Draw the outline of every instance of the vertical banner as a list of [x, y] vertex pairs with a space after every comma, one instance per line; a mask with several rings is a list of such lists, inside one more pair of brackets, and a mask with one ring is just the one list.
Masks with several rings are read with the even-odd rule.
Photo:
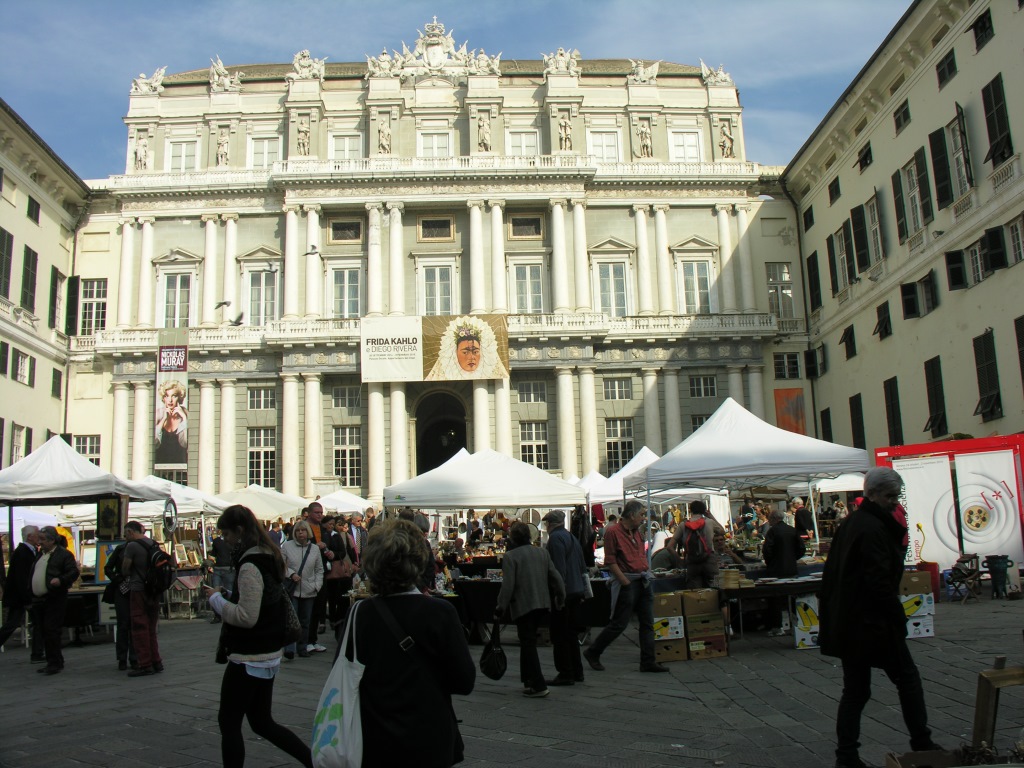
[[159, 330], [158, 343], [158, 355], [156, 373], [154, 435], [154, 470], [187, 470], [188, 454], [188, 406], [187, 399], [188, 387], [187, 352], [188, 328]]
[[805, 405], [804, 392], [802, 388], [774, 389], [776, 424], [780, 428], [797, 434], [806, 435]]
[[365, 317], [361, 319], [361, 378], [363, 382], [405, 382], [422, 380], [422, 318], [418, 316], [396, 316], [392, 317]]
[[986, 555], [1007, 555], [1018, 566], [1024, 558], [1020, 514], [1020, 494], [1016, 476], [1013, 450], [1000, 451], [956, 454], [954, 458], [960, 507], [960, 520], [965, 553], [978, 554], [984, 559]]
[[959, 556], [955, 517], [955, 505], [949, 459], [946, 455], [942, 456], [892, 460], [892, 467], [905, 480], [900, 502], [907, 512], [910, 541], [905, 564], [912, 565], [921, 560], [939, 563], [940, 568], [949, 569]]

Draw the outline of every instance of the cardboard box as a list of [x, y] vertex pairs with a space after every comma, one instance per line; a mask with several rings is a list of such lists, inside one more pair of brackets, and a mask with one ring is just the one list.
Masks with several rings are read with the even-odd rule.
[[801, 650], [808, 649], [814, 649], [818, 648], [818, 626], [811, 629], [806, 629], [799, 627], [794, 627], [794, 647]]
[[653, 615], [657, 617], [679, 617], [683, 616], [682, 601], [679, 593], [659, 593], [654, 595]]
[[907, 624], [908, 639], [918, 639], [931, 637], [935, 637], [934, 616], [930, 615], [908, 617]]
[[688, 648], [686, 639], [674, 639], [670, 640], [655, 640], [655, 657], [657, 662], [684, 661], [688, 659]]
[[681, 616], [664, 616], [655, 618], [653, 623], [655, 640], [672, 639], [680, 639], [685, 638], [684, 618]]
[[728, 656], [728, 647], [726, 635], [718, 635], [709, 637], [695, 638], [691, 638], [687, 641], [689, 650], [689, 659], [696, 660]]
[[932, 589], [931, 580], [931, 575], [926, 571], [906, 571], [901, 578], [900, 589], [901, 595], [913, 595], [931, 593]]
[[901, 754], [889, 752], [886, 757], [886, 768], [953, 768], [960, 764], [960, 759], [956, 757], [955, 753], [947, 750], [910, 752]]
[[721, 612], [703, 615], [686, 617], [686, 621], [687, 637], [694, 639], [724, 635], [726, 630]]
[[818, 647], [819, 622], [818, 615], [819, 606], [818, 599], [814, 594], [794, 597], [792, 619], [794, 643], [795, 649], [814, 649]]
[[934, 597], [930, 592], [926, 594], [919, 594], [901, 595], [900, 597], [905, 613], [908, 618], [926, 615], [934, 615], [935, 611], [935, 606]]
[[712, 614], [719, 611], [719, 591], [712, 589], [703, 590], [688, 590], [675, 593], [682, 596], [683, 615], [688, 617]]

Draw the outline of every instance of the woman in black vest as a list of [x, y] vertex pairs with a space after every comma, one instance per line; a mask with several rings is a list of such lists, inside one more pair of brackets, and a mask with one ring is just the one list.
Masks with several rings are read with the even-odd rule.
[[296, 759], [303, 765], [313, 766], [310, 748], [291, 731], [272, 720], [273, 681], [280, 667], [284, 639], [286, 596], [281, 586], [286, 571], [281, 552], [247, 507], [236, 505], [227, 508], [216, 524], [233, 550], [233, 562], [237, 576], [235, 588], [227, 598], [221, 588], [206, 587], [211, 607], [223, 620], [217, 660], [227, 665], [222, 683], [218, 720], [222, 736], [222, 757], [224, 766], [244, 766], [245, 751], [241, 728], [244, 715], [253, 731]]

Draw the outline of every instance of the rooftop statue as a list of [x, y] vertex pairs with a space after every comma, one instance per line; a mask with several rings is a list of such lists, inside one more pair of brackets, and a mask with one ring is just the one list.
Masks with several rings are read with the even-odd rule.
[[318, 80], [323, 84], [325, 73], [325, 68], [326, 56], [322, 59], [312, 58], [308, 49], [304, 49], [295, 54], [293, 61], [294, 72], [286, 74], [285, 79], [290, 84], [296, 80], [309, 80], [313, 79]]
[[378, 78], [399, 78], [403, 81], [412, 77], [442, 75], [459, 77], [469, 75], [500, 75], [500, 53], [493, 57], [486, 54], [484, 50], [467, 50], [468, 42], [457, 48], [451, 31], [446, 33], [444, 24], [438, 22], [435, 15], [433, 22], [426, 24], [423, 31], [419, 31], [415, 46], [410, 50], [403, 40], [401, 53], [394, 50], [389, 54], [386, 48], [377, 56], [367, 56], [367, 79]]
[[730, 75], [724, 71], [724, 65], [720, 65], [717, 71], [710, 68], [700, 59], [702, 80], [703, 78], [705, 85], [732, 85], [733, 81]]
[[218, 55], [215, 59], [211, 59], [211, 65], [209, 75], [211, 92], [216, 92], [241, 91], [241, 79], [245, 74], [237, 70], [233, 76], [226, 68]]
[[162, 80], [167, 67], [165, 66], [154, 71], [152, 77], [146, 77], [145, 73], [140, 73], [139, 77], [134, 79], [130, 93], [131, 95], [152, 94], [158, 94], [163, 92]]
[[644, 60], [635, 60], [630, 59], [631, 65], [631, 70], [627, 77], [627, 81], [631, 83], [655, 83], [661, 62], [657, 61], [648, 66], [644, 66]]
[[579, 64], [581, 56], [579, 52], [576, 48], [570, 53], [563, 48], [559, 47], [555, 53], [541, 55], [545, 65], [545, 69], [544, 74], [557, 73], [566, 73], [577, 77], [582, 73]]

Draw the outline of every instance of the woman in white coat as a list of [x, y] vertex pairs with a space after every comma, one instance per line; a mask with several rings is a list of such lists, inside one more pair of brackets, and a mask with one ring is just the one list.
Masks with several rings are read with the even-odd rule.
[[302, 635], [298, 643], [291, 643], [284, 648], [285, 659], [293, 659], [298, 646], [298, 655], [304, 658], [310, 655], [307, 649], [308, 632], [316, 597], [323, 585], [324, 577], [323, 563], [313, 539], [313, 532], [308, 522], [300, 521], [294, 526], [291, 539], [284, 543], [281, 549], [286, 568], [286, 586], [302, 628]]

